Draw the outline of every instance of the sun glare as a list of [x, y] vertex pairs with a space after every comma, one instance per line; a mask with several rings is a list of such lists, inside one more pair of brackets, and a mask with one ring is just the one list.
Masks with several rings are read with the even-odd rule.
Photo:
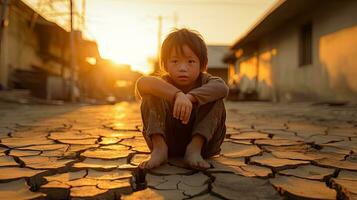
[[122, 64], [127, 64], [131, 66], [132, 70], [138, 71], [145, 74], [151, 73], [153, 71], [152, 66], [149, 65], [148, 60], [149, 56], [156, 56], [157, 50], [157, 33], [154, 27], [156, 27], [155, 23], [151, 24], [141, 19], [129, 12], [102, 12], [104, 19], [106, 14], [111, 16], [107, 18], [116, 19], [109, 22], [98, 23], [94, 23], [90, 26], [88, 26], [89, 31], [91, 37], [94, 37], [98, 44], [100, 53], [102, 57], [112, 60], [117, 63]]
[[98, 46], [102, 57], [110, 59], [119, 64], [129, 64], [133, 70], [138, 71], [142, 73], [147, 74], [152, 72], [152, 68], [147, 62], [149, 55], [155, 55], [156, 53], [155, 44], [150, 44], [150, 42], [144, 42], [145, 38], [141, 37], [137, 37], [133, 38], [130, 34], [130, 32], [122, 32], [119, 30], [113, 30], [113, 33], [106, 34], [104, 37], [97, 37]]

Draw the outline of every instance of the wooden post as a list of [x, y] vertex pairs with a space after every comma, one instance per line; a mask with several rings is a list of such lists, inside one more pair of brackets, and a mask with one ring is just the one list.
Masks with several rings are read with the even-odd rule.
[[160, 14], [160, 16], [158, 16], [158, 38], [157, 55], [157, 61], [155, 66], [154, 73], [159, 72], [160, 60], [160, 55], [161, 45], [162, 29], [162, 22], [163, 18]]

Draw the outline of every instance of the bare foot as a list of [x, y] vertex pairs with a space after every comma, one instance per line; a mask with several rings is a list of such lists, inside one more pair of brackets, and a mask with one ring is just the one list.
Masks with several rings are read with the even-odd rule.
[[191, 167], [197, 169], [206, 169], [210, 168], [210, 164], [202, 158], [200, 151], [188, 151], [186, 148], [186, 152], [184, 158], [185, 162]]
[[168, 158], [168, 148], [165, 142], [162, 137], [162, 136], [155, 135], [153, 136], [152, 137], [153, 147], [154, 147], [149, 159], [143, 162], [139, 165], [140, 168], [147, 169], [151, 169], [159, 166], [167, 162]]
[[201, 150], [204, 142], [204, 138], [201, 136], [197, 135], [193, 137], [193, 138], [189, 145], [186, 148], [186, 150], [184, 158], [185, 162], [191, 167], [197, 169], [206, 169], [210, 168], [210, 164], [202, 158], [201, 154]]
[[158, 148], [154, 150], [153, 151], [150, 156], [150, 158], [146, 161], [142, 162], [139, 166], [139, 167], [147, 169], [151, 169], [159, 166], [167, 162], [168, 158], [168, 156], [167, 149], [160, 149]]

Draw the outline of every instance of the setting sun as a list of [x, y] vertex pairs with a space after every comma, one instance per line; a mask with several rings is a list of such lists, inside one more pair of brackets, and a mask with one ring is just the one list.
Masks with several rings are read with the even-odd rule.
[[[153, 71], [152, 60], [157, 57], [159, 43], [158, 39], [160, 34], [161, 43], [165, 37], [174, 27], [194, 29], [200, 32], [205, 39], [207, 44], [227, 45], [232, 43], [243, 31], [253, 23], [256, 19], [270, 4], [277, 0], [263, 0], [241, 1], [228, 0], [223, 2], [216, 0], [182, 0], [178, 1], [174, 0], [105, 0], [78, 0], [74, 2], [74, 29], [81, 30], [85, 39], [95, 40], [98, 45], [100, 54], [102, 58], [111, 60], [116, 63], [130, 65], [133, 70], [148, 74]], [[55, 1], [50, 4], [37, 0], [24, 0], [41, 12], [48, 12], [46, 17], [54, 21], [69, 30], [69, 1]], [[57, 15], [50, 14], [56, 10], [65, 13]]]
[[[100, 52], [103, 58], [108, 58], [118, 63], [131, 65], [132, 69], [147, 74], [153, 70], [148, 60], [157, 56], [159, 30], [161, 30], [161, 42], [165, 37], [174, 27], [194, 29], [200, 31], [208, 44], [230, 44], [243, 29], [253, 22], [254, 16], [259, 14], [256, 10], [263, 11], [272, 0], [267, 0], [260, 6], [255, 2], [242, 4], [238, 2], [230, 1], [220, 4], [219, 1], [195, 0], [172, 1], [150, 0], [117, 1], [111, 0], [100, 1], [96, 0], [87, 0], [86, 13], [86, 35], [91, 38], [95, 39], [98, 43]], [[159, 17], [163, 17], [159, 26]], [[217, 24], [212, 27], [212, 23]]]
[[[151, 55], [154, 56], [156, 55], [156, 41], [153, 33], [147, 32], [147, 34], [144, 34], [138, 30], [135, 30], [135, 26], [132, 30], [122, 29], [124, 30], [119, 29], [115, 31], [110, 31], [111, 29], [115, 29], [117, 28], [110, 25], [102, 24], [97, 24], [91, 28], [97, 28], [97, 35], [95, 36], [98, 43], [100, 53], [102, 57], [110, 59], [119, 64], [130, 64], [132, 69], [133, 70], [138, 71], [145, 74], [152, 72], [152, 68], [147, 61], [147, 57]], [[134, 34], [138, 32], [141, 34]], [[152, 35], [152, 38], [149, 37]], [[119, 36], [118, 31], [120, 34]]]
[[[126, 10], [122, 9], [118, 10], [120, 3], [113, 5], [113, 2], [109, 1], [101, 1], [101, 7], [105, 7], [105, 10], [98, 9], [97, 1], [89, 1], [87, 11], [88, 9], [87, 22], [87, 36], [96, 40], [102, 57], [110, 59], [119, 64], [127, 64], [131, 65], [132, 70], [138, 71], [145, 74], [149, 74], [153, 71], [153, 67], [148, 62], [148, 58], [157, 56], [157, 48], [158, 44], [157, 35], [157, 21], [147, 16], [138, 14], [141, 7], [139, 6], [130, 8]], [[102, 21], [103, 18], [112, 19], [111, 21]], [[138, 12], [131, 12], [133, 8]], [[102, 4], [108, 4], [107, 6]]]

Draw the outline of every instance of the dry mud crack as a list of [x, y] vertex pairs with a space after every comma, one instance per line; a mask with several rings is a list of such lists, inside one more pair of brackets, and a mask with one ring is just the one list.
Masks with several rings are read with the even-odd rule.
[[[111, 106], [30, 106], [16, 106], [16, 111], [4, 109], [0, 111], [0, 199], [163, 199], [282, 199], [286, 198], [305, 199], [357, 199], [357, 131], [356, 112], [352, 112], [349, 106], [349, 117], [342, 109], [340, 117], [333, 109], [335, 119], [328, 115], [329, 108], [300, 104], [295, 107], [265, 103], [227, 103], [227, 133], [220, 155], [209, 159], [212, 168], [204, 171], [190, 169], [179, 159], [170, 159], [169, 163], [146, 173], [147, 189], [134, 191], [131, 182], [133, 174], [139, 163], [148, 158], [150, 152], [140, 131], [142, 128], [138, 103], [122, 103]], [[306, 108], [312, 109], [312, 112], [303, 112]]]

